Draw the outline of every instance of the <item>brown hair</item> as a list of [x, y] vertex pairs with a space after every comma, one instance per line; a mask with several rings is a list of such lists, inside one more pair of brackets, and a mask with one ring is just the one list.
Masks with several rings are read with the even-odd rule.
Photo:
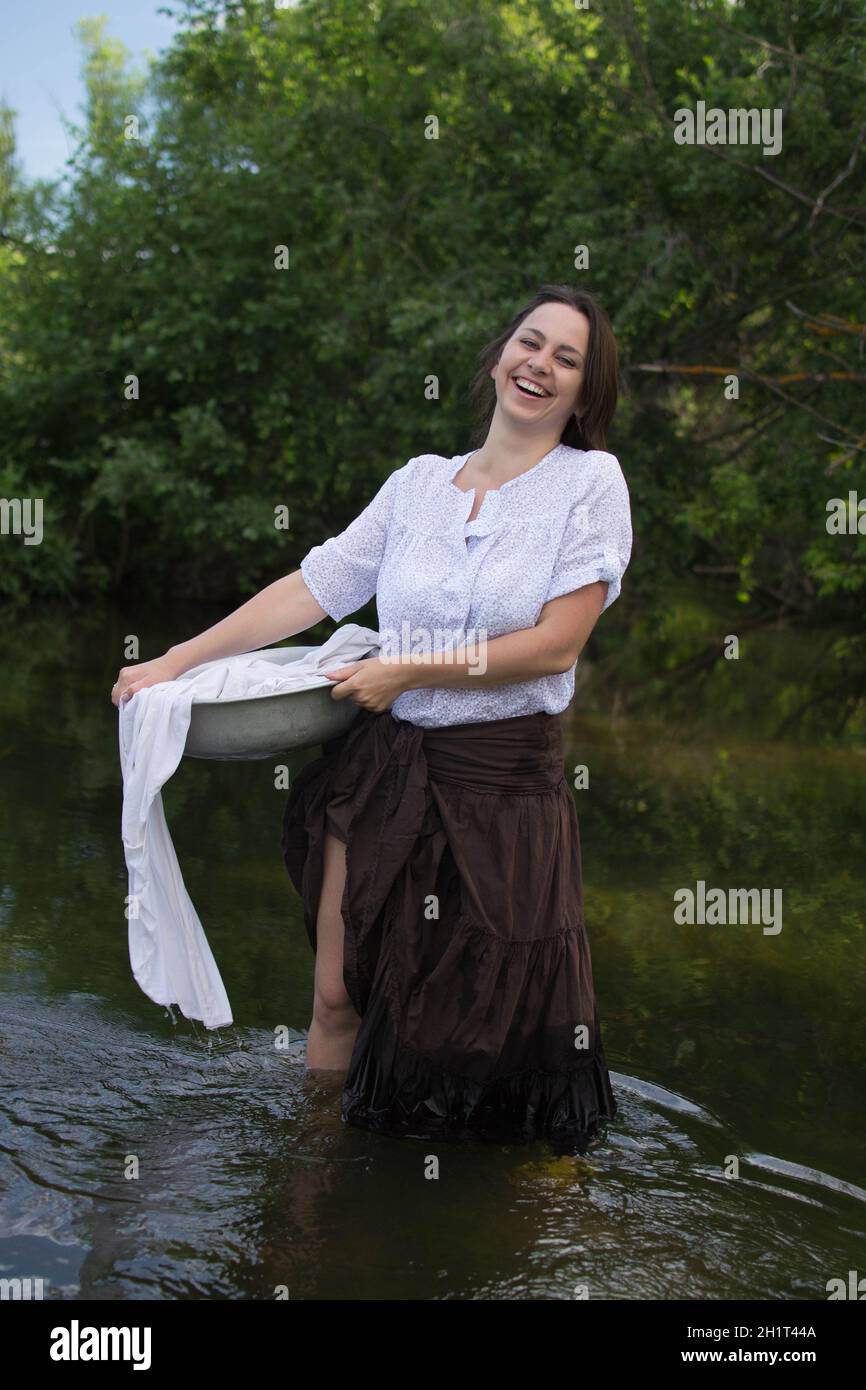
[[615, 413], [618, 395], [618, 354], [616, 341], [608, 315], [591, 293], [565, 285], [544, 284], [515, 316], [504, 331], [485, 345], [479, 354], [480, 367], [469, 388], [475, 421], [471, 445], [473, 449], [480, 448], [486, 439], [496, 406], [496, 390], [489, 374], [498, 361], [504, 346], [524, 320], [537, 308], [548, 301], [563, 303], [584, 314], [590, 325], [587, 356], [578, 404], [579, 420], [572, 414], [564, 427], [560, 442], [577, 449], [606, 449], [606, 434]]

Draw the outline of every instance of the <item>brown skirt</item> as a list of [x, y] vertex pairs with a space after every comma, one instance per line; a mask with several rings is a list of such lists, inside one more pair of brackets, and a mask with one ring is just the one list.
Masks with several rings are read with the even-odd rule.
[[564, 775], [561, 717], [545, 713], [428, 729], [362, 708], [348, 732], [330, 743], [295, 776], [283, 819], [282, 852], [290, 879], [302, 897], [305, 926], [314, 952], [326, 831], [346, 844], [346, 879], [342, 902], [345, 988], [361, 1021], [343, 1091], [342, 1119], [353, 1125], [403, 1137], [523, 1142], [544, 1137], [557, 1153], [581, 1153], [617, 1110], [603, 1051], [584, 916], [578, 827], [574, 800]]

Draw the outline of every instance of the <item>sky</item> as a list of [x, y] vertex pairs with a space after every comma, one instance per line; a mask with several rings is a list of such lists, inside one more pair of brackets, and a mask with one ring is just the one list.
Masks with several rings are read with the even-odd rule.
[[132, 67], [143, 69], [145, 51], [157, 52], [169, 46], [178, 21], [158, 12], [162, 6], [181, 11], [179, 0], [0, 0], [0, 99], [15, 110], [16, 159], [26, 178], [62, 178], [65, 162], [72, 152], [60, 119], [61, 113], [80, 124], [85, 94], [80, 76], [83, 56], [73, 28], [79, 19], [106, 15], [108, 35], [127, 46]]

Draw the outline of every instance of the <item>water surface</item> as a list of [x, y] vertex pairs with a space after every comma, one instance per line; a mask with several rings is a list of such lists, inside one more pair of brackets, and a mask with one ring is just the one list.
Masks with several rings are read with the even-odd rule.
[[[587, 766], [590, 786], [574, 790], [581, 828], [587, 919], [607, 1055], [621, 1112], [604, 1140], [582, 1158], [555, 1158], [545, 1146], [439, 1145], [440, 1180], [425, 1179], [426, 1143], [389, 1139], [341, 1125], [335, 1089], [304, 1071], [303, 1046], [310, 1015], [313, 958], [278, 846], [285, 793], [275, 790], [271, 763], [219, 764], [186, 759], [164, 790], [166, 813], [184, 876], [229, 992], [235, 1024], [215, 1034], [149, 1002], [132, 979], [128, 958], [116, 711], [108, 697], [124, 635], [117, 616], [6, 621], [0, 639], [4, 683], [0, 695], [0, 1275], [42, 1276], [48, 1297], [62, 1299], [296, 1298], [461, 1299], [825, 1299], [828, 1279], [866, 1272], [863, 1097], [866, 1062], [864, 999], [865, 761], [862, 752], [772, 743], [748, 736], [748, 720], [734, 738], [601, 715], [567, 718], [565, 767]], [[765, 935], [760, 924], [676, 925], [673, 894], [701, 880], [708, 886], [783, 889], [783, 930]], [[142, 650], [156, 652], [178, 636], [148, 633]], [[285, 1051], [273, 1042], [283, 1028], [292, 1041]]]

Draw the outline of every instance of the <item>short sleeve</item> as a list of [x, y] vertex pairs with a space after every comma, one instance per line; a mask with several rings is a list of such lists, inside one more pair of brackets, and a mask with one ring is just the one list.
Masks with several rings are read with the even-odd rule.
[[606, 581], [608, 586], [602, 613], [612, 604], [620, 593], [622, 577], [630, 560], [632, 545], [632, 533], [629, 490], [616, 457], [605, 452], [602, 456], [605, 465], [596, 488], [587, 502], [572, 506], [565, 528], [545, 602], [595, 582]]
[[390, 523], [399, 469], [390, 475], [368, 505], [344, 531], [310, 550], [300, 563], [302, 576], [312, 595], [328, 615], [337, 621], [361, 608], [375, 594]]

